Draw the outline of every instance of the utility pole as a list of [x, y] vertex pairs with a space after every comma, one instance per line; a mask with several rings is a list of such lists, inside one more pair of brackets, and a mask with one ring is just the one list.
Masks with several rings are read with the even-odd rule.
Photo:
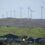
[[[30, 22], [29, 19], [30, 15], [29, 17], [30, 9], [28, 6], [28, 22]], [[27, 23], [28, 25], [29, 28], [29, 23]]]
[[32, 16], [33, 11], [30, 7], [30, 11], [31, 21], [31, 26], [32, 24], [31, 29], [33, 27]]

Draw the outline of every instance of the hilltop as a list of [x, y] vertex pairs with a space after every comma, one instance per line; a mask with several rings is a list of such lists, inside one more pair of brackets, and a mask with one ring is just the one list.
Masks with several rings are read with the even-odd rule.
[[45, 19], [34, 19], [30, 20], [32, 19], [22, 18], [3, 18], [5, 19], [0, 19], [0, 26], [15, 26], [22, 27], [20, 26], [25, 27], [45, 27]]

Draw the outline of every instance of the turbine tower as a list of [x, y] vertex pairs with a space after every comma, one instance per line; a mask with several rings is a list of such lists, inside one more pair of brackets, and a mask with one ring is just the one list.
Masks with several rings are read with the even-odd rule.
[[2, 18], [4, 18], [4, 14], [2, 14]]
[[29, 6], [28, 8], [28, 17], [32, 18], [31, 19], [31, 27], [33, 27], [32, 16], [33, 11], [34, 12]]
[[41, 21], [43, 18], [43, 6], [41, 6]]
[[41, 24], [44, 25], [43, 14], [43, 9], [45, 9], [42, 5], [41, 8]]
[[28, 7], [28, 20], [30, 17], [30, 7]]
[[32, 13], [34, 12], [29, 6], [28, 8], [28, 17], [32, 19]]
[[12, 8], [10, 11], [10, 17], [8, 18], [12, 18]]
[[22, 7], [20, 7], [20, 18], [22, 18]]
[[41, 19], [43, 19], [43, 9], [45, 9], [42, 5], [41, 7]]
[[8, 11], [6, 11], [6, 18], [8, 18]]
[[13, 11], [14, 15], [14, 18], [16, 18], [15, 12], [15, 8]]

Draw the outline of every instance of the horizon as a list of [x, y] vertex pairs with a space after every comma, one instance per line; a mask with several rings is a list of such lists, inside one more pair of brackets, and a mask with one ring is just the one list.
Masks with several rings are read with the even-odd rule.
[[[1, 19], [27, 19], [34, 20], [31, 18], [16, 18], [12, 17], [9, 17], [5, 18], [0, 18]], [[36, 18], [36, 19], [43, 20], [43, 19]]]

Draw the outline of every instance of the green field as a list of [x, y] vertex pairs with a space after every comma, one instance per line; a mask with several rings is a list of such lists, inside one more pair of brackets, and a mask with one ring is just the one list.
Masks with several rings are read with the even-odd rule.
[[30, 37], [34, 37], [35, 38], [40, 37], [44, 37], [45, 39], [45, 28], [38, 28], [40, 27], [36, 28], [38, 27], [33, 28], [29, 28], [25, 27], [26, 28], [22, 27], [6, 27], [2, 26], [4, 27], [0, 27], [0, 36], [8, 34], [15, 34], [19, 36], [26, 35]]
[[[33, 38], [39, 38], [39, 37], [45, 38], [45, 28], [39, 28], [39, 27], [35, 27], [35, 28], [28, 28], [28, 27], [6, 27], [6, 26], [5, 27], [3, 26], [0, 27], [0, 36], [6, 35], [6, 34], [14, 34], [20, 36], [26, 35], [26, 36], [33, 37]], [[16, 44], [14, 43], [9, 44], [9, 45], [21, 45], [21, 44], [18, 44], [16, 43]], [[41, 45], [41, 44], [36, 44], [36, 43], [34, 43], [30, 45]], [[8, 45], [8, 44], [7, 45]]]

